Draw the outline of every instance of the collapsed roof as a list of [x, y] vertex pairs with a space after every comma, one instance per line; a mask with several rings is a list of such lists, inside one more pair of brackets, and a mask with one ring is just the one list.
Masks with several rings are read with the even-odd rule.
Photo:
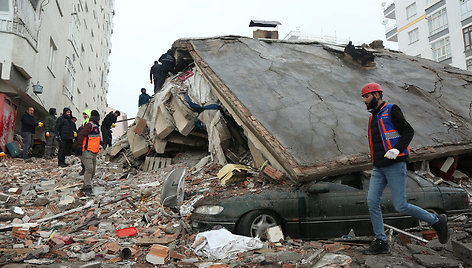
[[329, 46], [314, 42], [291, 42], [267, 40], [255, 40], [250, 38], [229, 36], [213, 38], [178, 40], [172, 45], [177, 57], [177, 67], [193, 62], [225, 109], [243, 129], [249, 141], [265, 159], [282, 170], [293, 180], [298, 182], [371, 168], [367, 135], [368, 113], [361, 99], [360, 90], [365, 83], [374, 82], [381, 84], [384, 90], [384, 100], [400, 105], [406, 118], [416, 131], [411, 144], [412, 153], [411, 160], [416, 161], [471, 152], [472, 148], [471, 120], [472, 116], [472, 74], [450, 66], [392, 51], [374, 51], [375, 67], [365, 67], [345, 57], [341, 47]]

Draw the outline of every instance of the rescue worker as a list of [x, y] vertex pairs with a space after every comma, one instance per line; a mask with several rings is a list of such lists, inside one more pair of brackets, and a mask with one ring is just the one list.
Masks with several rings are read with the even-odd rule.
[[101, 128], [103, 140], [102, 147], [103, 145], [104, 149], [108, 146], [111, 146], [112, 142], [112, 132], [111, 128], [113, 127], [114, 129], [117, 118], [119, 115], [120, 117], [120, 111], [117, 110], [117, 111], [108, 113], [102, 122]]
[[150, 83], [153, 84], [153, 78], [154, 80], [154, 94], [155, 94], [160, 91], [161, 88], [165, 81], [166, 75], [167, 72], [164, 70], [162, 64], [158, 64], [160, 63], [158, 61], [154, 61], [154, 65], [151, 67], [150, 72]]
[[139, 97], [138, 103], [138, 107], [140, 107], [145, 104], [149, 103], [151, 98], [146, 92], [146, 90], [145, 88], [141, 88], [141, 93]]
[[[87, 109], [82, 112], [82, 113], [84, 121], [83, 121], [82, 125], [78, 128], [77, 133], [81, 133], [80, 132], [83, 128], [85, 124], [89, 122], [89, 119], [91, 115], [91, 110], [89, 109]], [[85, 167], [81, 159], [81, 170], [79, 173], [80, 176], [84, 175], [85, 171]], [[74, 148], [74, 152], [76, 152], [78, 147], [77, 143], [76, 141]]]
[[34, 116], [34, 108], [32, 107], [28, 107], [28, 108], [23, 116], [22, 115], [21, 122], [21, 135], [23, 139], [23, 145], [24, 143], [22, 154], [22, 158], [26, 161], [31, 161], [29, 156], [28, 153], [33, 144], [33, 136], [35, 132], [35, 128], [38, 127], [42, 127], [44, 123], [40, 122], [36, 122], [36, 120]]
[[71, 119], [73, 114], [69, 108], [65, 107], [63, 110], [63, 114], [57, 119], [56, 124], [55, 132], [56, 136], [56, 140], [59, 142], [58, 161], [58, 165], [61, 167], [66, 167], [69, 165], [65, 161], [67, 155], [69, 155], [71, 151], [74, 137], [74, 127], [73, 123]]
[[46, 118], [45, 123], [45, 128], [46, 134], [45, 132], [46, 140], [45, 151], [44, 156], [46, 159], [50, 159], [56, 155], [56, 140], [55, 129], [57, 117], [56, 119], [57, 112], [56, 114], [56, 108], [50, 108], [49, 110], [49, 114]]
[[394, 104], [390, 104], [382, 100], [383, 91], [380, 85], [376, 83], [368, 83], [362, 89], [362, 97], [368, 111], [372, 114], [369, 120], [369, 124], [368, 135], [372, 161], [374, 166], [370, 180], [368, 196], [367, 201], [375, 238], [368, 248], [364, 250], [364, 254], [372, 255], [375, 254], [384, 254], [390, 252], [385, 233], [380, 202], [384, 189], [388, 185], [392, 195], [392, 201], [395, 208], [398, 212], [405, 214], [426, 222], [431, 225], [438, 235], [439, 243], [446, 244], [449, 238], [449, 233], [447, 227], [447, 216], [444, 214], [436, 215], [428, 212], [417, 206], [407, 203], [406, 196], [406, 166], [409, 159], [410, 151], [409, 144], [414, 136], [414, 130], [406, 120], [402, 112], [398, 106]]
[[77, 138], [78, 142], [78, 150], [77, 154], [81, 156], [82, 161], [85, 167], [84, 182], [82, 186], [81, 190], [84, 194], [88, 196], [93, 195], [92, 186], [92, 178], [94, 177], [96, 169], [96, 160], [100, 145], [100, 134], [99, 125], [100, 117], [98, 111], [92, 109], [91, 114], [88, 122], [82, 129], [79, 133]]
[[173, 73], [175, 67], [176, 61], [176, 60], [171, 49], [168, 49], [168, 50], [166, 53], [162, 54], [160, 58], [159, 57], [159, 62], [162, 63], [162, 68], [166, 75], [166, 77], [169, 76], [168, 72]]

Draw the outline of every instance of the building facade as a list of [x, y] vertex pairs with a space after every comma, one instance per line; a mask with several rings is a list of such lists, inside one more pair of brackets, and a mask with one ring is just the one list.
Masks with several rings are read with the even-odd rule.
[[383, 4], [386, 30], [386, 40], [397, 42], [399, 50], [409, 55], [418, 56], [444, 63], [463, 69], [472, 70], [472, 44], [471, 40], [472, 30], [472, 0], [396, 0], [389, 4]]
[[18, 117], [16, 129], [20, 127], [18, 122], [26, 108], [30, 106], [35, 107], [35, 116], [40, 120], [45, 117], [49, 108], [56, 107], [59, 116], [64, 107], [69, 107], [77, 118], [81, 119], [81, 112], [85, 109], [97, 109], [104, 117], [107, 105], [106, 98], [108, 88], [107, 77], [109, 70], [109, 56], [111, 52], [111, 38], [113, 26], [112, 20], [114, 13], [114, 0], [0, 0], [0, 93], [6, 94], [18, 107]]

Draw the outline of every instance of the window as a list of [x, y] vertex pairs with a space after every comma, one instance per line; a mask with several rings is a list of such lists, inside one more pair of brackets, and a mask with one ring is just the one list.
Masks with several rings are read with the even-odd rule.
[[465, 19], [471, 16], [472, 16], [472, 0], [461, 0], [461, 15], [462, 19]]
[[80, 51], [79, 50], [80, 38], [80, 32], [79, 28], [80, 26], [80, 22], [77, 15], [73, 15], [75, 16], [72, 16], [72, 20], [70, 26], [70, 39], [72, 44], [75, 51], [76, 52]]
[[445, 8], [427, 17], [429, 29], [429, 34], [432, 35], [442, 30], [447, 28], [448, 24], [447, 19], [446, 9]]
[[0, 12], [9, 12], [9, 0], [0, 0]]
[[54, 64], [57, 51], [57, 48], [53, 40], [51, 38], [50, 41], [49, 54], [48, 63], [48, 67], [52, 72], [53, 70]]
[[471, 38], [472, 32], [472, 26], [470, 26], [464, 29], [463, 28], [464, 45], [464, 50], [466, 51], [471, 49], [472, 47], [472, 36]]
[[451, 55], [451, 50], [449, 40], [449, 36], [445, 38], [440, 40], [432, 44], [433, 59], [439, 62], [444, 60], [450, 57]]
[[407, 7], [406, 6], [406, 11], [407, 19], [409, 19], [417, 14], [416, 7], [416, 2], [413, 3]]
[[411, 44], [419, 40], [419, 30], [420, 29], [416, 28], [415, 29], [411, 31], [408, 33], [409, 39], [409, 44]]
[[66, 82], [64, 86], [66, 96], [72, 100], [73, 100], [73, 95], [75, 83], [75, 69], [72, 64], [72, 63], [68, 57], [66, 57], [66, 61], [65, 64], [67, 77], [66, 78]]
[[467, 60], [466, 61], [467, 70], [472, 71], [472, 59], [469, 59]]

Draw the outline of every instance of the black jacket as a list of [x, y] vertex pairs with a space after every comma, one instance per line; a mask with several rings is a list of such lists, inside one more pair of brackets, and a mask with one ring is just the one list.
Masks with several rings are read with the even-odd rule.
[[38, 125], [35, 118], [31, 115], [26, 112], [25, 113], [21, 119], [21, 132], [29, 132], [34, 134], [35, 133], [35, 129]]
[[106, 116], [102, 122], [102, 127], [107, 129], [111, 129], [112, 124], [115, 123], [116, 123], [117, 119], [115, 116], [113, 111], [110, 112], [110, 113], [106, 115]]
[[153, 78], [157, 79], [157, 77], [162, 75], [164, 73], [163, 70], [162, 65], [158, 63], [157, 63], [153, 65], [150, 70], [150, 80], [154, 79]]
[[160, 59], [159, 57], [159, 62], [163, 63], [162, 64], [162, 67], [165, 72], [173, 72], [176, 62], [176, 60], [171, 49], [170, 48], [167, 52], [167, 53], [161, 55]]
[[71, 118], [73, 116], [67, 116], [65, 111], [69, 110], [70, 112], [70, 109], [66, 108], [64, 108], [62, 116], [59, 117], [56, 122], [55, 134], [60, 136], [63, 140], [72, 140], [74, 139], [74, 135], [75, 125], [72, 121]]
[[[382, 102], [377, 109], [373, 110], [372, 113], [373, 115], [371, 125], [371, 131], [373, 147], [373, 161], [374, 166], [378, 167], [382, 167], [386, 166], [402, 161], [407, 162], [409, 158], [406, 156], [400, 156], [395, 159], [388, 159], [384, 157], [386, 152], [383, 146], [377, 121], [377, 114], [382, 106], [384, 102]], [[405, 151], [407, 147], [411, 141], [414, 135], [414, 130], [411, 126], [406, 120], [401, 110], [397, 105], [393, 105], [391, 109], [391, 120], [395, 128], [399, 133], [401, 137], [397, 144], [393, 148], [397, 149], [401, 152]]]

